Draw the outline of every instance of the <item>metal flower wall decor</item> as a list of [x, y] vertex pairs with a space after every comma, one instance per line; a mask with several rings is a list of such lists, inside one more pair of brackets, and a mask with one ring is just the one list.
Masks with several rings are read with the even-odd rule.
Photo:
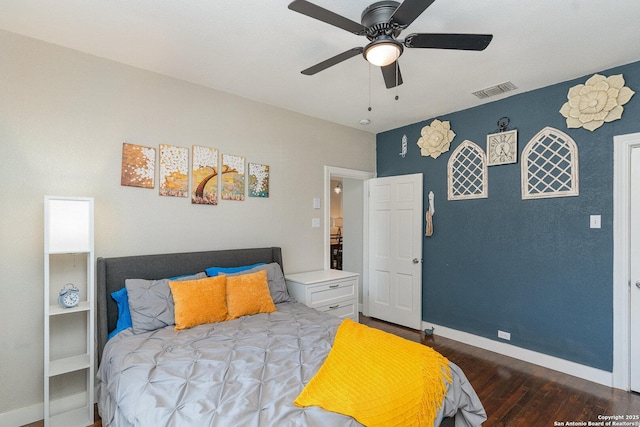
[[596, 73], [583, 84], [576, 85], [570, 89], [567, 96], [568, 100], [561, 108], [560, 113], [565, 117], [568, 128], [578, 128], [582, 127], [590, 131], [594, 131], [605, 123], [620, 119], [624, 110], [623, 105], [629, 101], [635, 92], [626, 86], [622, 74], [605, 77]]
[[456, 134], [451, 130], [449, 121], [442, 121], [435, 119], [431, 124], [422, 128], [420, 137], [417, 144], [420, 147], [422, 156], [430, 156], [435, 159], [445, 152], [449, 150], [450, 145]]

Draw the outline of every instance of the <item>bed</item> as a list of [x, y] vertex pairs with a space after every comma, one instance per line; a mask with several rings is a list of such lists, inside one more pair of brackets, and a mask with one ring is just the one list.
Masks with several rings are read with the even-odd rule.
[[[134, 326], [113, 334], [119, 322], [118, 305], [111, 295], [122, 291], [127, 280], [142, 279], [155, 283], [160, 279], [194, 275], [214, 266], [231, 271], [230, 275], [243, 275], [242, 271], [234, 274], [232, 267], [262, 265], [284, 272], [281, 248], [270, 247], [107, 258], [97, 258], [98, 361], [97, 384], [98, 408], [104, 427], [153, 426], [361, 426], [354, 418], [314, 406], [301, 407], [294, 404], [295, 399], [324, 363], [342, 319], [315, 310], [293, 300], [286, 293], [283, 277], [275, 277], [273, 286], [269, 276], [269, 290], [277, 311], [244, 316], [232, 320], [202, 324], [178, 331], [172, 325], [134, 332]], [[435, 420], [435, 425], [478, 426], [487, 418], [475, 392], [460, 369], [450, 362], [451, 379]], [[176, 324], [179, 309], [176, 304]]]

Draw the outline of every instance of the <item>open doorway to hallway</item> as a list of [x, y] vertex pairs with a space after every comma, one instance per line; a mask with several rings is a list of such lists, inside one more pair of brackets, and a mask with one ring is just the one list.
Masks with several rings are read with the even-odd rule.
[[344, 225], [343, 200], [343, 182], [341, 178], [329, 180], [331, 189], [330, 196], [330, 269], [343, 270], [343, 229]]
[[[363, 302], [362, 285], [366, 279], [367, 254], [365, 253], [367, 246], [367, 224], [365, 188], [365, 181], [374, 177], [376, 173], [329, 166], [325, 166], [325, 209], [324, 213], [325, 235], [325, 256], [324, 269], [333, 269], [332, 250], [332, 234], [338, 234], [338, 224], [343, 224], [339, 227], [341, 244], [341, 266], [343, 270], [359, 274], [358, 293], [358, 301]], [[332, 209], [333, 205], [333, 194], [337, 194], [334, 187], [340, 182], [340, 200], [341, 208], [334, 213]], [[362, 305], [358, 310], [362, 313]], [[338, 218], [342, 218], [341, 222]]]

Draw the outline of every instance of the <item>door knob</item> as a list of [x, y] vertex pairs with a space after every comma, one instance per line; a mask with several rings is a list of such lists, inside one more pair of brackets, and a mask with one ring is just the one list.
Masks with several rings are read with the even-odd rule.
[[[417, 264], [421, 261], [417, 258], [415, 258], [411, 261], [415, 264]], [[640, 285], [638, 285], [639, 286], [640, 288]]]
[[640, 281], [636, 281], [635, 286], [636, 284], [636, 287], [640, 289]]

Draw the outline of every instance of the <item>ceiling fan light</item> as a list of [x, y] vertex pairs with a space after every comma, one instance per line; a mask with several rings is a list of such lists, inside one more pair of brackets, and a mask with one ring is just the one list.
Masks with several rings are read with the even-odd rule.
[[391, 64], [398, 59], [402, 52], [402, 45], [396, 41], [390, 40], [386, 40], [382, 41], [375, 41], [369, 44], [365, 49], [364, 53], [365, 59], [373, 65], [383, 67]]

